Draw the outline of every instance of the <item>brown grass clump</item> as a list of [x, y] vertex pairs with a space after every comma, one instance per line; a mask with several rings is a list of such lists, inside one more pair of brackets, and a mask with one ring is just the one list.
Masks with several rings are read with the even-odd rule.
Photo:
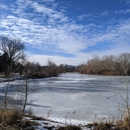
[[21, 117], [19, 113], [15, 110], [0, 110], [0, 123], [9, 125], [16, 124], [19, 119], [21, 119]]
[[14, 110], [10, 110], [2, 109], [4, 110], [0, 110], [0, 130], [34, 130], [33, 126], [35, 126], [40, 125], [34, 121], [27, 120], [22, 118], [24, 115], [20, 114], [18, 111]]
[[87, 124], [89, 125], [85, 126], [91, 130], [130, 130], [130, 121], [128, 117], [128, 116], [123, 117], [125, 118], [116, 121], [112, 120], [114, 121], [107, 121], [95, 122], [91, 124]]
[[[113, 128], [115, 128], [114, 124], [111, 121], [109, 124], [108, 122], [93, 123], [93, 124], [89, 124], [87, 125], [87, 128], [93, 129], [92, 130], [113, 130]], [[114, 130], [115, 130], [115, 129]]]
[[117, 121], [116, 128], [115, 130], [130, 130], [130, 121], [127, 115], [126, 117], [125, 115], [124, 119], [123, 119], [119, 121]]

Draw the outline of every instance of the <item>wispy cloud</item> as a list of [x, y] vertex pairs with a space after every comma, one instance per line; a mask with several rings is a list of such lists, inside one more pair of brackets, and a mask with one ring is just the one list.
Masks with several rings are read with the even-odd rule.
[[9, 7], [3, 4], [0, 4], [0, 8], [7, 10], [8, 8]]
[[120, 0], [120, 2], [124, 2], [123, 1], [127, 3], [125, 4], [130, 4], [130, 0]]
[[118, 14], [125, 14], [130, 13], [130, 9], [125, 9], [127, 10], [116, 10], [115, 13]]
[[108, 16], [109, 12], [107, 10], [101, 13], [98, 13], [99, 16], [97, 17]]
[[10, 35], [10, 37], [15, 37], [20, 38], [29, 44], [33, 44], [35, 46], [43, 48], [43, 50], [45, 49], [52, 50], [56, 47], [56, 51], [64, 51], [67, 53], [75, 53], [79, 51], [85, 47], [84, 44], [84, 40], [82, 36], [81, 38], [75, 33], [70, 32], [73, 30], [83, 29], [79, 26], [73, 25], [68, 25], [69, 29], [68, 30], [66, 26], [60, 27], [53, 27], [41, 25], [37, 24], [30, 20], [13, 16], [7, 16], [6, 18], [0, 21], [1, 27], [2, 27], [4, 31], [0, 30], [1, 34], [8, 35]]
[[78, 16], [79, 21], [80, 20], [85, 20], [83, 19], [88, 18], [92, 17], [92, 14], [85, 14]]
[[80, 21], [85, 20], [83, 19], [94, 20], [94, 18], [104, 17], [109, 15], [109, 13], [106, 9], [106, 11], [98, 13], [92, 14], [84, 14], [77, 17]]

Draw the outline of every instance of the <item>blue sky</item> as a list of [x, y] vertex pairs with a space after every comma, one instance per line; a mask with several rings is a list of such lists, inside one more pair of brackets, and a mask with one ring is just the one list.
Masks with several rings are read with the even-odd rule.
[[42, 65], [45, 64], [48, 58], [58, 64], [64, 63], [74, 65], [78, 65], [85, 62], [90, 59], [95, 55], [101, 56], [108, 55], [118, 55], [125, 52], [130, 53], [130, 0], [0, 0], [0, 34], [8, 37], [21, 39], [21, 40], [26, 46], [26, 53], [29, 59], [33, 61], [38, 62]]

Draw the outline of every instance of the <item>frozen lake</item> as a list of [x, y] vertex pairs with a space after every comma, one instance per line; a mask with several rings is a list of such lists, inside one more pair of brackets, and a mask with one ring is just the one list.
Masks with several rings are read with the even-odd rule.
[[[29, 84], [31, 89], [32, 87], [36, 88], [29, 94], [29, 101], [27, 102], [33, 101], [31, 105], [32, 108], [35, 114], [35, 115], [42, 116], [46, 116], [53, 117], [61, 119], [66, 119], [64, 118], [86, 121], [94, 121], [96, 116], [96, 119], [106, 117], [104, 118], [114, 117], [112, 116], [117, 117], [121, 111], [121, 110], [124, 106], [122, 104], [122, 97], [126, 98], [126, 82], [128, 82], [129, 80], [129, 84], [130, 86], [130, 77], [122, 76], [105, 76], [87, 75], [76, 73], [63, 73], [65, 74], [60, 74], [59, 77], [54, 77], [42, 79], [37, 79], [33, 81], [31, 79]], [[23, 82], [21, 81], [16, 81], [11, 83], [10, 90], [9, 89], [10, 95], [13, 91], [13, 85], [15, 85], [19, 82]], [[3, 85], [7, 83], [1, 83], [0, 86], [0, 92], [4, 91], [3, 89]], [[31, 86], [31, 85], [36, 83], [38, 85], [36, 85]]]

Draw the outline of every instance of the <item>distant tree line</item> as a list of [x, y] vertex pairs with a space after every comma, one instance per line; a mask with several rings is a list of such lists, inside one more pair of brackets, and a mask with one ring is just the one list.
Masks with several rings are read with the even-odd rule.
[[123, 53], [118, 56], [111, 55], [107, 56], [104, 56], [100, 58], [99, 56], [95, 56], [90, 60], [87, 61], [87, 63], [79, 65], [77, 68], [77, 71], [81, 73], [88, 74], [105, 75], [130, 75], [130, 53]]

